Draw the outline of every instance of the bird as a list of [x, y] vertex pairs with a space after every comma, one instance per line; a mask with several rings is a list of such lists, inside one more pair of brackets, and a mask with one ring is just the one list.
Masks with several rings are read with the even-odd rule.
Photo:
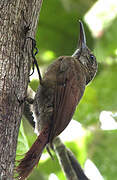
[[38, 163], [45, 147], [49, 144], [53, 147], [53, 139], [61, 133], [67, 126], [71, 120], [76, 108], [80, 101], [82, 97], [85, 90], [86, 85], [90, 83], [95, 76], [97, 71], [98, 66], [97, 63], [96, 58], [86, 44], [86, 38], [83, 23], [79, 21], [80, 30], [79, 35], [78, 46], [76, 50], [72, 56], [61, 56], [56, 59], [47, 69], [43, 77], [41, 77], [39, 86], [35, 95], [33, 105], [34, 114], [36, 118], [36, 128], [38, 132], [38, 136], [36, 140], [28, 151], [25, 155], [23, 159], [20, 160], [18, 166], [16, 167], [16, 171], [18, 174], [18, 179], [23, 180], [27, 178], [33, 169]]

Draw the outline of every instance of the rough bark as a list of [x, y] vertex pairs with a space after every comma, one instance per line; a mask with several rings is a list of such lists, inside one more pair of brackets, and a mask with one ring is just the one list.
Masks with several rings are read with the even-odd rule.
[[[0, 0], [0, 20], [1, 18], [0, 27], [1, 34], [0, 47], [0, 180], [13, 180], [13, 173], [15, 158], [17, 142], [18, 132], [21, 118], [23, 109], [23, 103], [20, 103], [20, 100], [22, 100], [26, 97], [26, 93], [27, 89], [32, 58], [31, 57], [31, 44], [30, 39], [27, 39], [25, 45], [24, 44], [26, 36], [34, 37], [38, 19], [41, 6], [43, 0]], [[26, 26], [30, 24], [30, 28], [31, 28], [29, 32], [26, 32]], [[24, 18], [23, 16], [24, 13]]]

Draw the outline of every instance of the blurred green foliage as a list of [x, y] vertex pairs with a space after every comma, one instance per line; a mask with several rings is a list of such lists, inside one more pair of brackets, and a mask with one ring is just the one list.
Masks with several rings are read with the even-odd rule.
[[[117, 60], [116, 56], [117, 52], [117, 35], [116, 31], [117, 27], [117, 20], [115, 19], [105, 30], [100, 38], [94, 39], [85, 23], [84, 23], [87, 39], [87, 43], [90, 48], [94, 51], [96, 56], [99, 63], [99, 69], [94, 81], [87, 86], [83, 97], [74, 115], [74, 119], [80, 122], [83, 126], [85, 130], [85, 136], [82, 137], [82, 146], [78, 146], [81, 142], [76, 141], [67, 143], [66, 144], [74, 153], [76, 157], [83, 167], [85, 161], [88, 157], [93, 161], [99, 170], [101, 174], [105, 180], [116, 180], [117, 170], [116, 171], [117, 161], [117, 152], [116, 154], [117, 147], [116, 142], [117, 130], [109, 130], [107, 131], [100, 128], [99, 116], [101, 111], [105, 110], [115, 112], [117, 111], [117, 94], [116, 96], [117, 84], [116, 80], [117, 78]], [[85, 14], [92, 6], [95, 1], [91, 0], [49, 0], [43, 2], [42, 10], [41, 10], [39, 23], [37, 29], [36, 38], [39, 51], [37, 56], [38, 62], [43, 72], [50, 63], [57, 57], [61, 55], [71, 55], [74, 51], [77, 46], [79, 29], [78, 28], [78, 19], [82, 20]], [[41, 160], [37, 169], [35, 169], [31, 176], [27, 179], [31, 180], [35, 180], [39, 179], [43, 180], [47, 180], [51, 173], [55, 173], [60, 180], [64, 180], [65, 178], [59, 164], [57, 159], [54, 153], [54, 162], [49, 157], [45, 160]], [[24, 120], [20, 128], [18, 143], [17, 154], [24, 154], [35, 140], [36, 136], [28, 122]], [[31, 88], [36, 91], [38, 84], [37, 79], [33, 79], [30, 83]], [[47, 155], [46, 150], [43, 154]]]

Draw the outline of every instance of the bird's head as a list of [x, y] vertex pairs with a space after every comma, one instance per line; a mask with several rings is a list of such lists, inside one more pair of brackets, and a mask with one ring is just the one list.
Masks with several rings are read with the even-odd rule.
[[88, 47], [87, 48], [86, 42], [86, 38], [84, 29], [83, 25], [81, 21], [79, 21], [80, 25], [80, 33], [79, 37], [78, 48], [74, 53], [72, 56], [73, 57], [77, 59], [79, 62], [80, 60], [80, 62], [84, 68], [86, 72], [86, 82], [87, 84], [92, 80], [95, 75], [97, 71], [97, 63], [96, 58]]

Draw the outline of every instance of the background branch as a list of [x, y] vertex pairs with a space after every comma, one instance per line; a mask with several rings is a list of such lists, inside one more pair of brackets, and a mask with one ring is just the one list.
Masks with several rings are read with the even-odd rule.
[[73, 154], [69, 149], [65, 147], [65, 146], [62, 142], [59, 137], [56, 137], [54, 140], [54, 145], [56, 154], [59, 160], [61, 166], [64, 172], [64, 173], [68, 180], [89, 180], [84, 173], [83, 170]]

